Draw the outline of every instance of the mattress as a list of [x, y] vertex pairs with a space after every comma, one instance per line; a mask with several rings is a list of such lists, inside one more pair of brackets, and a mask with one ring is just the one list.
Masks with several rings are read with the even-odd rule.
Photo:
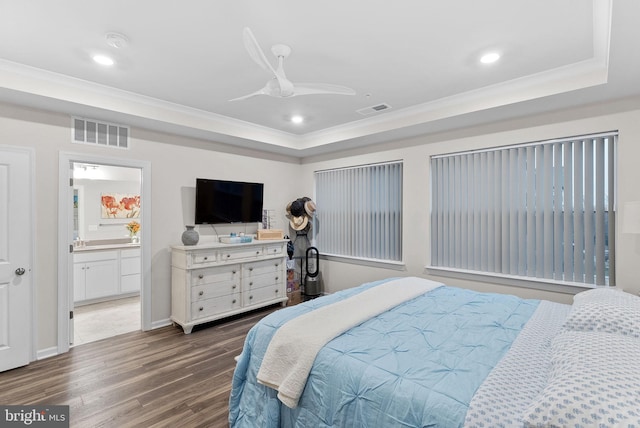
[[[405, 427], [518, 426], [523, 408], [544, 388], [549, 360], [549, 345], [566, 316], [569, 306], [506, 295], [476, 292], [455, 287], [441, 286], [374, 316], [332, 339], [318, 352], [297, 406], [293, 408], [286, 407], [277, 399], [277, 391], [257, 382], [256, 378], [271, 339], [280, 327], [296, 317], [350, 297], [390, 280], [370, 283], [275, 312], [258, 323], [248, 334], [234, 374], [230, 404], [230, 427], [377, 427], [400, 426]], [[530, 378], [522, 375], [524, 368], [535, 375]]]

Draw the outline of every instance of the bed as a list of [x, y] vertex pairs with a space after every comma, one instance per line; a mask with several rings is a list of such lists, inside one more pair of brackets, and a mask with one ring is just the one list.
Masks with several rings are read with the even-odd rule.
[[250, 329], [234, 373], [229, 409], [230, 427], [463, 427], [640, 426], [640, 297], [609, 289], [594, 289], [577, 294], [573, 306], [494, 293], [481, 293], [411, 277], [376, 281], [276, 311]]

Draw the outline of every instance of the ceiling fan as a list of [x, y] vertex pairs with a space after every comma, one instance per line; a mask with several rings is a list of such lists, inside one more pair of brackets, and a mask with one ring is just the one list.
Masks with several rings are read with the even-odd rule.
[[250, 94], [230, 100], [231, 101], [243, 100], [249, 98], [259, 95], [267, 95], [278, 98], [284, 98], [303, 95], [326, 94], [349, 95], [355, 95], [355, 90], [344, 86], [322, 83], [293, 83], [285, 76], [283, 64], [284, 60], [291, 54], [291, 49], [288, 45], [279, 44], [272, 46], [271, 50], [273, 54], [278, 60], [278, 64], [276, 69], [269, 63], [252, 32], [249, 28], [244, 28], [243, 33], [244, 44], [251, 58], [262, 68], [273, 76], [264, 87]]

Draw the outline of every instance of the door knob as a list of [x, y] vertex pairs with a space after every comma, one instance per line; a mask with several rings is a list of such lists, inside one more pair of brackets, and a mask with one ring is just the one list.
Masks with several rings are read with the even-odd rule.
[[26, 272], [24, 268], [18, 268], [15, 270], [15, 274], [20, 276], [22, 275]]

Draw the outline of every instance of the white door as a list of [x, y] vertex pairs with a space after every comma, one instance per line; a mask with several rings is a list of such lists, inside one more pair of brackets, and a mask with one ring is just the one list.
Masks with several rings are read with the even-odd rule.
[[30, 360], [32, 337], [32, 299], [31, 249], [32, 244], [31, 167], [31, 152], [0, 146], [0, 372], [28, 364]]

